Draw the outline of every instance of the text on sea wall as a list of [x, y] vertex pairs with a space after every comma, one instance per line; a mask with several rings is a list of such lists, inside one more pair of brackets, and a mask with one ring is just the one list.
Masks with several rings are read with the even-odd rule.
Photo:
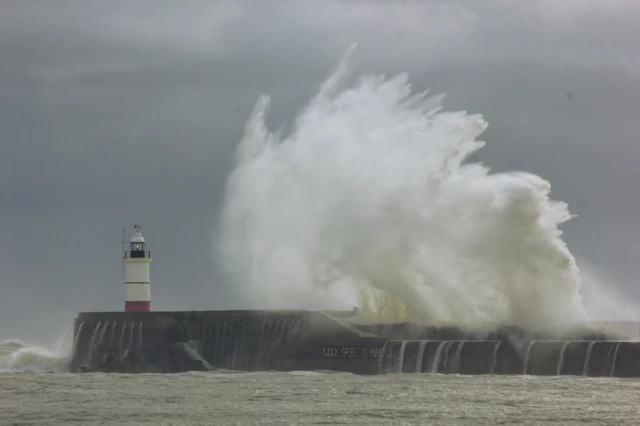
[[330, 359], [365, 358], [363, 359], [379, 358], [383, 355], [384, 349], [383, 347], [349, 347], [334, 346], [330, 347], [322, 347], [322, 358]]

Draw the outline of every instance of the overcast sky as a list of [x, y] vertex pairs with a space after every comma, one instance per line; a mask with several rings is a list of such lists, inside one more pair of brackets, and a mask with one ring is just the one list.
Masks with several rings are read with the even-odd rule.
[[255, 100], [262, 92], [272, 96], [271, 122], [275, 126], [291, 120], [352, 42], [359, 42], [358, 60], [361, 71], [408, 72], [417, 88], [449, 92], [444, 106], [483, 114], [490, 126], [482, 138], [487, 144], [478, 157], [495, 171], [522, 170], [541, 175], [552, 183], [552, 197], [566, 202], [577, 217], [562, 227], [572, 253], [611, 275], [626, 296], [640, 300], [640, 285], [636, 279], [640, 254], [639, 212], [640, 152], [640, 1], [530, 0], [283, 1], [5, 0], [0, 7], [0, 339], [15, 337], [37, 339], [61, 332], [78, 311], [122, 309], [124, 293], [120, 250], [121, 226], [141, 222], [152, 254], [152, 303], [155, 310], [243, 308], [242, 298], [217, 277], [211, 254], [211, 228], [218, 213], [232, 154]]

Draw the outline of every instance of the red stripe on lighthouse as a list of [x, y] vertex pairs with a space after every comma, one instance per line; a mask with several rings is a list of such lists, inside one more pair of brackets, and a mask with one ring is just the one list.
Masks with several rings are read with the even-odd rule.
[[125, 312], [150, 312], [150, 301], [126, 301], [125, 304]]

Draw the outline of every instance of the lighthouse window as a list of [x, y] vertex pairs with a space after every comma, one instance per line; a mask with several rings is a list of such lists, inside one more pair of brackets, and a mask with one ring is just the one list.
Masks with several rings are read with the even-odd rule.
[[131, 251], [143, 251], [143, 244], [141, 243], [132, 243]]

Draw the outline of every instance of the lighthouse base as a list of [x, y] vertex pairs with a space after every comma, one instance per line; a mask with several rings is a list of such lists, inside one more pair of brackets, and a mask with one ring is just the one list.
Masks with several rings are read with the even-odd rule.
[[640, 323], [610, 323], [586, 325], [582, 328], [553, 333], [535, 333], [516, 327], [502, 327], [489, 332], [473, 332], [452, 327], [438, 327], [413, 324], [361, 324], [348, 312], [292, 311], [198, 311], [194, 312], [140, 312], [80, 313], [76, 319], [71, 370], [75, 372], [93, 371], [135, 373], [151, 372], [168, 373], [191, 371], [260, 371], [331, 370], [362, 374], [409, 373], [571, 375], [615, 377], [640, 377]]

